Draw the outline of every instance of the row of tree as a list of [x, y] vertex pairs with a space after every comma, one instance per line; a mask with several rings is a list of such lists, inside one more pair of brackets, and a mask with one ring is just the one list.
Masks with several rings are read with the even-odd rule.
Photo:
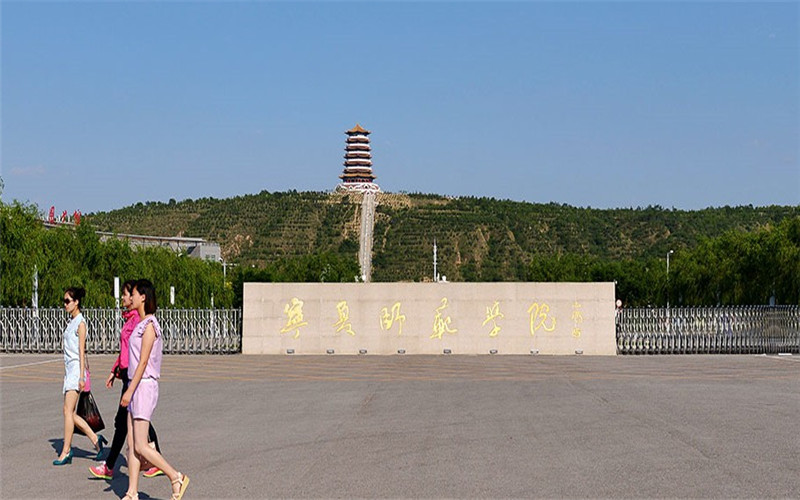
[[759, 229], [752, 232], [730, 231], [719, 237], [704, 239], [694, 248], [675, 251], [670, 257], [670, 267], [667, 271], [667, 254], [659, 258], [651, 257], [639, 259], [609, 260], [586, 255], [572, 254], [536, 257], [527, 269], [526, 280], [531, 281], [579, 282], [616, 281], [616, 296], [631, 306], [663, 306], [668, 302], [674, 305], [695, 306], [777, 304], [800, 304], [800, 216], [783, 220], [780, 224]]
[[[188, 257], [185, 253], [161, 247], [136, 248], [119, 239], [101, 241], [91, 224], [83, 223], [76, 227], [64, 226], [46, 230], [41, 222], [36, 207], [18, 203], [0, 204], [0, 306], [32, 307], [35, 274], [38, 278], [38, 301], [40, 307], [60, 307], [65, 287], [82, 286], [88, 291], [83, 304], [87, 307], [111, 307], [115, 305], [113, 285], [115, 276], [121, 280], [147, 278], [155, 284], [160, 307], [191, 308], [206, 308], [211, 306], [213, 297], [215, 307], [241, 307], [244, 281], [312, 282], [353, 281], [359, 274], [357, 260], [332, 253], [321, 253], [283, 259], [263, 268], [237, 267], [226, 275], [221, 264]], [[170, 287], [175, 287], [175, 304], [169, 304]]]
[[113, 285], [115, 276], [122, 280], [144, 278], [151, 280], [155, 284], [160, 307], [169, 307], [170, 287], [175, 286], [175, 307], [209, 307], [212, 295], [219, 305], [232, 304], [233, 290], [223, 282], [221, 265], [190, 258], [166, 248], [153, 247], [134, 249], [127, 242], [115, 239], [102, 242], [90, 224], [83, 223], [74, 228], [68, 226], [46, 229], [40, 221], [35, 207], [14, 203], [0, 206], [0, 303], [4, 306], [31, 306], [34, 292], [34, 275], [38, 276], [38, 300], [41, 307], [60, 307], [65, 287], [82, 285], [86, 290], [85, 307], [109, 307], [115, 304]]

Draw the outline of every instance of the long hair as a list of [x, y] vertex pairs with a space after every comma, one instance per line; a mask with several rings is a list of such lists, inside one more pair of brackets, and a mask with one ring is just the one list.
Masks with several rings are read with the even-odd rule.
[[148, 279], [140, 279], [135, 282], [134, 289], [138, 291], [139, 294], [145, 297], [144, 309], [146, 314], [154, 314], [157, 309], [157, 302], [155, 288], [153, 284]]

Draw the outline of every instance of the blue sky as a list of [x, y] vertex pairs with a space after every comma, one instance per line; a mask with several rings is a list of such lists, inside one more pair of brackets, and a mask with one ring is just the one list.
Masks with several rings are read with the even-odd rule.
[[119, 208], [140, 201], [232, 196], [268, 191], [333, 189], [341, 172], [345, 130], [359, 123], [372, 131], [374, 171], [383, 190], [479, 196], [606, 208], [657, 205], [687, 209], [729, 205], [800, 205], [800, 2], [707, 2], [7, 2], [2, 2], [2, 172], [5, 201], [18, 199], [61, 210], [89, 212]]

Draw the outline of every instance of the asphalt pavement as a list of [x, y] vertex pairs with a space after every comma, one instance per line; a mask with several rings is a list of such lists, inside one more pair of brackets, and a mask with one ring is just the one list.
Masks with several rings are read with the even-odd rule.
[[[153, 419], [166, 460], [191, 477], [187, 498], [800, 498], [800, 356], [633, 356], [603, 357], [569, 356], [229, 356], [164, 356], [159, 404]], [[113, 481], [93, 479], [87, 469], [95, 463], [88, 438], [75, 435], [76, 456], [71, 466], [51, 466], [62, 444], [62, 396], [63, 364], [61, 355], [20, 355], [0, 354], [0, 498], [120, 498], [128, 488], [127, 468], [122, 457]], [[111, 441], [119, 387], [107, 391], [101, 381], [113, 363], [113, 356], [92, 355], [93, 390], [108, 428], [102, 433]], [[170, 483], [164, 476], [140, 481], [140, 499], [169, 499]]]

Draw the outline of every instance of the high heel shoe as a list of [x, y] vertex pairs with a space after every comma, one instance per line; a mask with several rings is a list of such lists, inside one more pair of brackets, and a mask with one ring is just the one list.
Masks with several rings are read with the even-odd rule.
[[106, 439], [106, 438], [99, 434], [97, 436], [97, 440], [95, 444], [95, 449], [97, 450], [97, 454], [96, 455], [95, 460], [101, 460], [102, 456], [102, 453], [104, 449], [104, 445], [108, 443]]
[[73, 463], [72, 462], [73, 456], [73, 451], [70, 449], [69, 453], [64, 457], [63, 458], [54, 460], [53, 463], [54, 466], [60, 466]]

